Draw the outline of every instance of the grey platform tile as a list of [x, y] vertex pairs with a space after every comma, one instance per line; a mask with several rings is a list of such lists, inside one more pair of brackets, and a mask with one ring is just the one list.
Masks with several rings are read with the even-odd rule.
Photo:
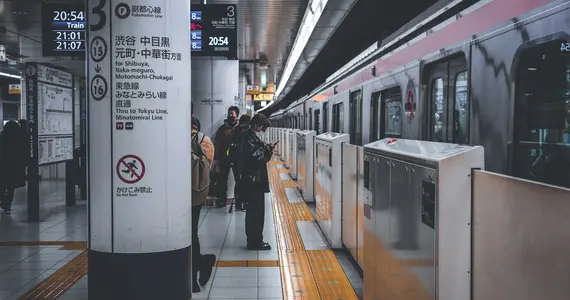
[[268, 278], [281, 281], [281, 271], [279, 267], [260, 267], [262, 268], [258, 268], [259, 279], [260, 278]]
[[229, 287], [227, 288], [213, 288], [210, 293], [209, 299], [257, 299], [258, 295], [258, 287]]
[[0, 289], [0, 299], [7, 299], [13, 294], [17, 291], [16, 290], [12, 290]]
[[297, 226], [302, 239], [306, 250], [322, 250], [329, 249], [327, 244], [318, 229], [315, 221], [297, 221]]
[[280, 179], [283, 180], [287, 180], [291, 179], [290, 175], [287, 173], [280, 173]]
[[281, 288], [282, 286], [281, 278], [276, 276], [272, 276], [274, 277], [260, 277], [258, 282], [258, 286], [261, 287], [277, 287]]
[[285, 188], [285, 192], [289, 203], [302, 203], [304, 202], [301, 196], [298, 192], [296, 188]]
[[238, 277], [243, 278], [257, 278], [258, 274], [257, 269], [259, 268], [247, 267], [243, 267], [229, 268], [225, 267], [223, 268], [216, 268], [214, 275], [214, 279], [221, 278], [234, 278]]
[[234, 278], [226, 278], [220, 277], [218, 278], [214, 278], [212, 285], [213, 289], [221, 288], [234, 287], [257, 287], [258, 285], [258, 279], [254, 277], [248, 278], [242, 278], [238, 277]]
[[258, 298], [263, 299], [279, 299], [283, 297], [282, 291], [282, 287], [259, 287], [259, 291]]
[[30, 261], [26, 262], [21, 262], [15, 265], [8, 270], [9, 272], [13, 270], [47, 270], [52, 268], [58, 263], [56, 262], [52, 262], [33, 261]]

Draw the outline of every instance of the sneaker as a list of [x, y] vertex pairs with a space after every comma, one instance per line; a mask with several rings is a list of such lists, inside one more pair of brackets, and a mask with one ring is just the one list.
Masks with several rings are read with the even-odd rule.
[[215, 264], [216, 260], [216, 255], [212, 254], [205, 254], [204, 256], [203, 254], [203, 259], [204, 263], [202, 269], [200, 269], [199, 273], [200, 275], [199, 280], [199, 284], [203, 286], [207, 284], [212, 274], [213, 268]]
[[263, 241], [260, 245], [254, 246], [247, 245], [247, 249], [249, 250], [262, 251], [268, 251], [272, 249], [270, 245], [268, 243], [264, 242]]

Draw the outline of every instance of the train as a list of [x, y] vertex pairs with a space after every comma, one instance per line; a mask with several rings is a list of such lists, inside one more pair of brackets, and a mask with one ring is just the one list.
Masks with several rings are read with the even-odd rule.
[[388, 137], [484, 146], [485, 152], [485, 168], [490, 171], [570, 188], [570, 17], [570, 2], [566, 0], [480, 0], [465, 5], [466, 1], [452, 1], [431, 15], [420, 20], [413, 20], [392, 36], [373, 45], [329, 77], [323, 84], [285, 108], [269, 115], [274, 127], [315, 130], [318, 134], [329, 132], [350, 134], [350, 144], [361, 146]]

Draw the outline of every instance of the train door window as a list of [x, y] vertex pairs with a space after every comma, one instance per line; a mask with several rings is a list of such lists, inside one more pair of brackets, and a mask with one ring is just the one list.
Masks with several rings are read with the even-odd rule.
[[371, 141], [382, 139], [388, 137], [402, 137], [402, 114], [403, 110], [402, 103], [402, 95], [400, 87], [398, 86], [379, 92], [372, 94], [372, 106], [373, 110], [372, 115], [373, 116], [372, 120], [373, 135]]
[[513, 157], [511, 158], [514, 176], [525, 178], [559, 186], [570, 187], [570, 55], [568, 41], [556, 40], [523, 50], [519, 55], [517, 69], [515, 95]]
[[372, 142], [380, 139], [380, 125], [382, 121], [380, 115], [380, 106], [381, 92], [377, 92], [372, 94], [371, 99], [372, 110], [370, 112], [371, 127], [370, 130], [370, 142]]
[[350, 143], [356, 145], [362, 145], [362, 90], [358, 90], [350, 93], [349, 108], [349, 125]]
[[328, 106], [328, 102], [324, 102], [326, 103], [323, 103], [323, 132], [327, 132], [328, 130], [328, 114], [329, 116], [328, 110], [329, 112]]
[[344, 131], [344, 112], [343, 103], [339, 103], [332, 106], [332, 131], [334, 132], [343, 133]]
[[312, 108], [309, 108], [309, 121], [308, 125], [310, 130], [313, 130], [313, 117]]
[[432, 141], [445, 142], [449, 142], [461, 144], [467, 144], [469, 133], [468, 129], [469, 121], [468, 80], [466, 60], [464, 56], [457, 56], [450, 59], [428, 65], [426, 82], [428, 83], [428, 103], [427, 112], [428, 116], [426, 119], [428, 126], [427, 138]]
[[320, 110], [318, 109], [314, 111], [314, 130], [315, 130], [317, 135], [321, 134], [319, 123], [320, 121]]

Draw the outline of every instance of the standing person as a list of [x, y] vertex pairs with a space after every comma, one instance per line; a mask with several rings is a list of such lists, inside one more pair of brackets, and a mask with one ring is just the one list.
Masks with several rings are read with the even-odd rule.
[[231, 133], [233, 129], [237, 124], [239, 113], [239, 107], [233, 106], [228, 109], [227, 119], [224, 122], [218, 129], [215, 135], [214, 140], [215, 149], [214, 162], [215, 167], [219, 169], [219, 173], [217, 190], [214, 194], [220, 201], [217, 207], [225, 207], [227, 203], [227, 182], [231, 166], [228, 154], [230, 143]]
[[249, 122], [252, 118], [248, 115], [242, 115], [239, 120], [238, 126], [237, 126], [232, 130], [229, 154], [231, 166], [234, 175], [235, 183], [234, 193], [235, 203], [235, 207], [236, 211], [244, 211], [243, 199], [240, 195], [240, 178], [241, 176], [238, 171], [239, 166], [238, 166], [242, 141], [244, 133], [249, 129]]
[[25, 174], [26, 157], [24, 149], [22, 149], [22, 134], [21, 129], [17, 122], [13, 121], [9, 121], [4, 125], [2, 133], [0, 135], [0, 206], [5, 214], [11, 214], [11, 207], [14, 196], [15, 189], [19, 187], [25, 186]]
[[[200, 131], [201, 127], [199, 121], [196, 117], [192, 117], [192, 199], [192, 278], [193, 282], [192, 291], [194, 293], [200, 292], [200, 285], [204, 285], [209, 281], [216, 260], [216, 256], [212, 254], [201, 255], [200, 250], [200, 244], [198, 234], [198, 229], [200, 212], [208, 194], [210, 173], [209, 172], [213, 161], [214, 153], [214, 146], [210, 138]], [[198, 273], [200, 273], [200, 277], [198, 281]]]
[[270, 125], [269, 120], [262, 114], [258, 114], [253, 117], [249, 123], [249, 128], [243, 135], [240, 160], [238, 165], [241, 176], [241, 195], [247, 203], [246, 208], [246, 224], [247, 248], [250, 250], [270, 250], [271, 246], [263, 240], [263, 233], [265, 214], [265, 193], [269, 193], [269, 181], [267, 169], [267, 164], [271, 158], [273, 150], [273, 146], [268, 145], [261, 141], [257, 134], [266, 130]]

